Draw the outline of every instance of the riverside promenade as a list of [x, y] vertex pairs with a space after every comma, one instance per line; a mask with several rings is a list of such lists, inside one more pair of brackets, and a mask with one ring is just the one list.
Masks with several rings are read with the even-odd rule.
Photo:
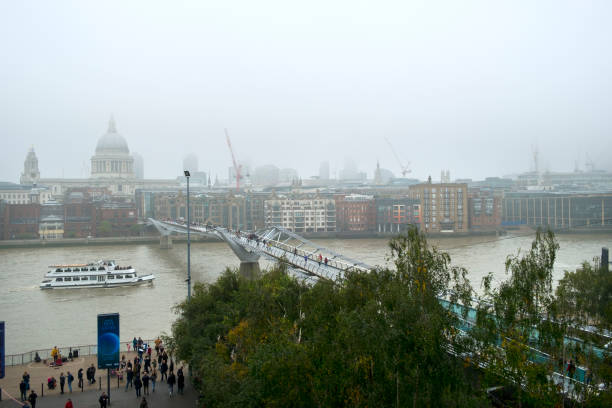
[[[5, 378], [0, 379], [0, 387], [2, 391], [2, 399], [0, 403], [0, 408], [17, 408], [21, 406], [19, 385], [26, 370], [30, 375], [30, 386], [38, 395], [36, 408], [46, 408], [50, 407], [63, 408], [69, 397], [75, 408], [99, 407], [98, 399], [102, 392], [107, 392], [107, 369], [96, 369], [96, 383], [88, 385], [85, 373], [86, 369], [93, 364], [97, 368], [97, 356], [91, 356], [79, 357], [65, 363], [60, 367], [54, 368], [44, 364], [34, 362], [26, 364], [6, 367]], [[185, 367], [185, 384], [184, 395], [178, 395], [176, 384], [174, 388], [174, 396], [170, 399], [166, 382], [159, 381], [160, 375], [158, 370], [158, 379], [154, 394], [150, 383], [149, 387], [150, 395], [146, 396], [149, 408], [182, 407], [196, 408], [197, 393], [191, 385]], [[130, 388], [125, 392], [125, 379], [118, 381], [117, 377], [111, 376], [111, 407], [132, 407], [136, 408], [140, 407], [141, 397], [137, 398], [134, 388]], [[73, 385], [73, 393], [69, 393], [67, 383], [64, 389], [64, 395], [60, 394], [59, 377], [62, 372], [66, 375], [69, 370], [75, 378]], [[81, 367], [84, 372], [84, 385], [82, 391], [78, 386], [77, 372]], [[47, 379], [52, 376], [59, 382], [55, 389], [49, 390], [47, 386]], [[124, 353], [126, 358], [134, 360], [136, 352]]]

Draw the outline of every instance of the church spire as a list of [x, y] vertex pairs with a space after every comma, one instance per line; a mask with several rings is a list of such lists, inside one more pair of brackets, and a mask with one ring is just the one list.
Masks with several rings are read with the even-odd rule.
[[111, 113], [111, 116], [109, 121], [108, 132], [106, 133], [117, 133], [116, 126], [114, 118], [114, 117]]

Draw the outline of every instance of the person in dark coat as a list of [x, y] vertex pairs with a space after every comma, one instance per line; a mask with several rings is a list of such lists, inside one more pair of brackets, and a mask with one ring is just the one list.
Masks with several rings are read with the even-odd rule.
[[64, 394], [64, 388], [66, 380], [66, 378], [63, 372], [60, 375], [60, 390], [61, 390], [60, 394]]
[[31, 392], [28, 398], [28, 402], [29, 401], [32, 408], [36, 408], [36, 400], [38, 396], [34, 390], [31, 390]]
[[138, 397], [142, 396], [141, 395], [142, 382], [139, 376], [136, 376], [134, 380], [134, 387], [136, 391], [136, 396]]
[[23, 378], [19, 385], [19, 387], [21, 395], [21, 401], [25, 401], [26, 399], [26, 392], [27, 386]]
[[142, 378], [142, 382], [144, 391], [144, 395], [149, 395], [149, 384], [150, 378], [146, 370]]
[[172, 372], [171, 371], [167, 379], [168, 388], [169, 392], [169, 396], [172, 397], [173, 395], [173, 389], [174, 385], [176, 382], [176, 378], [174, 373]]
[[168, 367], [167, 363], [164, 361], [163, 361], [160, 368], [161, 373], [161, 377], [160, 381], [163, 381], [165, 376], [167, 382], [168, 377], [167, 375]]
[[185, 378], [183, 374], [182, 369], [179, 369], [178, 372], [177, 377], [177, 381], [178, 393], [182, 395], [183, 393], [185, 381]]
[[100, 407], [101, 408], [106, 408], [108, 403], [108, 399], [109, 399], [105, 392], [103, 392], [99, 399]]
[[131, 387], [133, 382], [134, 373], [131, 367], [128, 366], [126, 373], [126, 382], [125, 391], [127, 391], [128, 387]]
[[78, 387], [81, 388], [82, 388], [83, 384], [83, 368], [80, 368], [78, 371], [77, 375], [78, 379]]

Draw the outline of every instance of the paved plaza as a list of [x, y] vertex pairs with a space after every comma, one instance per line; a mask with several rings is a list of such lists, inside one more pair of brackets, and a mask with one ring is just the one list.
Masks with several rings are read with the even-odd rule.
[[[102, 391], [107, 391], [107, 371], [96, 369], [96, 384], [89, 385], [84, 377], [84, 390], [77, 388], [78, 383], [77, 374], [79, 368], [83, 368], [85, 377], [85, 370], [92, 364], [97, 367], [97, 356], [80, 357], [66, 363], [61, 367], [53, 368], [41, 363], [31, 363], [23, 365], [6, 367], [6, 377], [0, 380], [0, 388], [2, 388], [2, 401], [0, 401], [0, 408], [16, 408], [20, 406], [20, 398], [19, 385], [25, 370], [30, 374], [30, 386], [38, 395], [36, 408], [46, 408], [50, 407], [63, 408], [68, 398], [72, 400], [74, 408], [80, 408], [99, 407], [98, 399]], [[159, 381], [159, 370], [155, 393], [151, 392], [151, 384], [149, 387], [150, 395], [146, 397], [149, 408], [166, 407], [196, 407], [197, 393], [191, 386], [186, 370], [184, 395], [176, 395], [177, 388], [175, 384], [173, 398], [169, 397], [167, 383]], [[141, 399], [136, 397], [136, 392], [132, 387], [125, 391], [125, 378], [119, 382], [115, 375], [110, 381], [111, 389], [111, 407], [139, 407]], [[62, 372], [66, 375], [69, 370], [74, 375], [73, 394], [69, 394], [67, 383], [64, 390], [66, 394], [60, 395], [59, 377]], [[47, 378], [54, 376], [58, 381], [58, 386], [53, 390], [47, 389]], [[137, 353], [122, 353], [133, 360]]]

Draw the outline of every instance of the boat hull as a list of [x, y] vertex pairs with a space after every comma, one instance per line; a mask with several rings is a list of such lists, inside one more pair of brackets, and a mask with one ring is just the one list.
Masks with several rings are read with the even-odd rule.
[[90, 284], [79, 284], [64, 282], [61, 284], [56, 283], [58, 282], [41, 283], [40, 288], [45, 290], [52, 289], [66, 289], [89, 288], [106, 288], [126, 286], [134, 286], [141, 285], [149, 283], [152, 284], [155, 278], [154, 275], [148, 275], [144, 276], [140, 276], [132, 281], [116, 282], [108, 282], [110, 281], [100, 282], [96, 281]]

